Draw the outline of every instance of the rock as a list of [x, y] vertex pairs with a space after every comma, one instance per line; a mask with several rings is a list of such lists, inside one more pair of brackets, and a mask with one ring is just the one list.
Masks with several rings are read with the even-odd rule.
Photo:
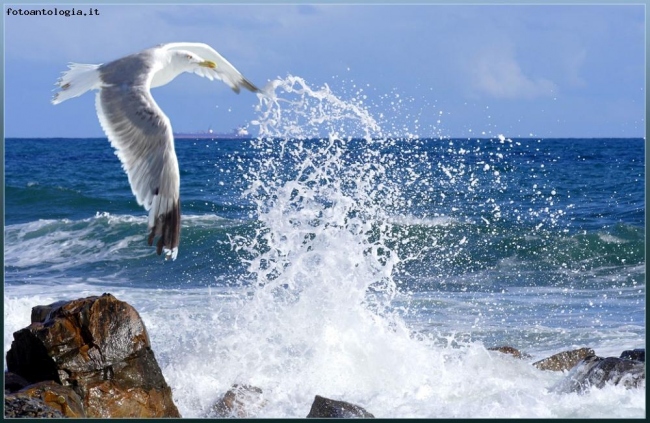
[[541, 370], [563, 371], [572, 369], [579, 361], [589, 356], [595, 355], [594, 349], [586, 348], [580, 348], [582, 349], [565, 351], [554, 355], [545, 359], [533, 363], [534, 366]]
[[72, 388], [63, 386], [53, 381], [45, 381], [30, 385], [13, 394], [15, 398], [36, 399], [41, 400], [46, 406], [59, 412], [63, 417], [86, 417], [80, 398]]
[[316, 395], [310, 411], [307, 417], [310, 418], [374, 418], [374, 416], [361, 407], [347, 402], [334, 400], [326, 398]]
[[59, 381], [57, 369], [55, 362], [48, 354], [48, 352], [43, 343], [36, 337], [31, 335], [29, 328], [35, 325], [33, 322], [28, 328], [21, 329], [13, 334], [14, 340], [11, 347], [6, 356], [7, 367], [10, 372], [15, 373], [27, 380], [29, 383], [33, 383], [45, 380], [50, 380]]
[[645, 364], [639, 361], [624, 359], [613, 357], [603, 358], [595, 356], [590, 356], [580, 361], [569, 373], [566, 377], [551, 389], [556, 392], [567, 393], [574, 392], [583, 393], [594, 387], [599, 389], [605, 386], [606, 384], [621, 385], [628, 389], [645, 386]]
[[80, 397], [87, 417], [181, 417], [173, 402], [171, 390], [164, 378], [153, 353], [144, 323], [133, 307], [109, 294], [105, 294], [99, 297], [95, 296], [46, 306], [35, 307], [32, 313], [33, 322], [28, 327], [15, 332], [11, 348], [7, 354], [7, 368], [31, 382], [51, 380], [73, 389]]
[[620, 358], [624, 359], [635, 360], [643, 362], [645, 362], [645, 349], [635, 349], [633, 350], [629, 350], [623, 351], [623, 352], [620, 357]]
[[244, 418], [253, 416], [255, 412], [262, 408], [266, 403], [261, 389], [253, 386], [235, 384], [226, 393], [222, 399], [214, 405], [213, 409], [218, 417], [233, 417]]
[[23, 417], [34, 418], [59, 418], [64, 417], [61, 412], [48, 406], [41, 400], [37, 398], [23, 397], [19, 397], [14, 394], [5, 395], [5, 405], [4, 418], [11, 418]]
[[11, 372], [5, 372], [4, 379], [4, 384], [5, 394], [10, 393], [16, 392], [30, 384], [26, 379], [21, 376]]
[[68, 301], [62, 300], [49, 305], [38, 305], [32, 308], [31, 315], [31, 323], [39, 322], [43, 322], [47, 320], [50, 312], [63, 305]]
[[505, 354], [509, 354], [515, 357], [516, 358], [522, 359], [527, 358], [531, 358], [531, 356], [527, 354], [521, 352], [515, 348], [508, 346], [502, 346], [498, 347], [494, 347], [488, 348], [488, 350], [493, 351], [497, 351]]

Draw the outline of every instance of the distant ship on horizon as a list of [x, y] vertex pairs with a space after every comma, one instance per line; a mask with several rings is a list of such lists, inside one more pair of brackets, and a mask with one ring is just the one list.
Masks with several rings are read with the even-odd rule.
[[246, 128], [242, 126], [234, 129], [229, 133], [220, 133], [214, 132], [210, 127], [207, 131], [191, 132], [183, 132], [173, 133], [174, 139], [250, 139], [251, 137]]

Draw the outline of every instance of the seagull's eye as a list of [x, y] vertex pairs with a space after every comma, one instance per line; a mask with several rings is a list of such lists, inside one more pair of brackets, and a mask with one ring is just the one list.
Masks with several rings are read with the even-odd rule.
[[193, 56], [189, 54], [188, 55], [187, 53], [186, 58], [191, 60], [192, 58], [193, 60]]

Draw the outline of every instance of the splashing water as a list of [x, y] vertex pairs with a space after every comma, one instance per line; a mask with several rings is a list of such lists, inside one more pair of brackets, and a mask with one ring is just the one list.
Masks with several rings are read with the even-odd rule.
[[[378, 386], [386, 386], [389, 381], [416, 377], [399, 371], [403, 358], [390, 346], [397, 334], [410, 343], [409, 332], [389, 307], [397, 289], [391, 273], [400, 259], [384, 241], [388, 230], [386, 209], [395, 191], [386, 175], [386, 161], [373, 146], [380, 127], [365, 110], [337, 98], [327, 87], [315, 92], [300, 78], [291, 77], [282, 81], [275, 81], [274, 90], [293, 96], [291, 101], [273, 97], [263, 98], [257, 148], [271, 153], [257, 163], [250, 173], [251, 187], [247, 193], [256, 204], [260, 226], [253, 244], [249, 246], [243, 238], [234, 240], [237, 247], [250, 252], [249, 271], [254, 274], [257, 287], [254, 298], [244, 314], [246, 322], [242, 329], [263, 345], [257, 347], [265, 353], [244, 367], [255, 368], [255, 383], [273, 386], [272, 391], [291, 392], [307, 404], [317, 394], [363, 399]], [[361, 139], [342, 139], [341, 134], [356, 133], [363, 130]], [[305, 405], [296, 404], [295, 414], [300, 417]], [[285, 415], [288, 410], [267, 411], [278, 417]], [[271, 148], [271, 143], [279, 143], [281, 147]], [[324, 130], [327, 136], [318, 139]]]
[[[382, 130], [369, 113], [355, 101], [342, 101], [326, 86], [314, 91], [302, 78], [291, 77], [271, 83], [260, 101], [256, 150], [263, 152], [246, 175], [250, 187], [246, 194], [256, 206], [257, 227], [254, 238], [231, 236], [231, 246], [247, 259], [249, 296], [233, 301], [229, 319], [219, 321], [231, 329], [219, 334], [219, 342], [205, 338], [209, 355], [219, 361], [218, 369], [207, 371], [201, 366], [202, 375], [219, 380], [214, 390], [223, 392], [235, 383], [261, 387], [266, 403], [251, 413], [258, 417], [304, 417], [316, 394], [360, 404], [378, 417], [522, 417], [587, 416], [593, 412], [591, 400], [575, 403], [575, 398], [559, 397], [546, 391], [562, 375], [540, 372], [528, 363], [487, 351], [483, 344], [452, 333], [423, 335], [412, 331], [404, 318], [411, 311], [408, 289], [399, 291], [406, 263], [428, 252], [450, 262], [458, 259], [463, 247], [441, 254], [434, 238], [409, 244], [407, 234], [420, 222], [444, 217], [443, 226], [451, 222], [445, 215], [405, 217], [405, 210], [417, 199], [402, 191], [406, 186], [428, 194], [418, 201], [430, 201], [439, 194], [417, 170], [432, 164], [426, 152], [418, 152], [417, 141], [382, 138]], [[470, 151], [449, 151], [450, 160], [437, 166], [445, 183], [470, 192], [478, 190], [479, 174], [463, 161]], [[498, 189], [507, 189], [503, 176], [496, 168], [503, 156], [484, 156], [477, 166], [489, 177], [480, 179]], [[622, 390], [608, 389], [610, 405], [621, 399], [630, 403], [632, 411], [644, 408], [640, 398]], [[502, 212], [493, 199], [475, 200], [489, 222], [498, 224]], [[210, 415], [209, 402], [185, 404]], [[397, 144], [404, 151], [416, 151], [411, 156], [393, 153]], [[621, 414], [601, 409], [602, 415]], [[173, 369], [166, 368], [166, 374], [174, 378]]]

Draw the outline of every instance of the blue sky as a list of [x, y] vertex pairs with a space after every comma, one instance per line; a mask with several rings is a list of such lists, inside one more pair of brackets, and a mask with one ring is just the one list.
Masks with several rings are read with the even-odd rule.
[[[364, 86], [372, 114], [392, 117], [391, 126], [416, 131], [419, 136], [477, 137], [503, 134], [509, 137], [645, 137], [645, 11], [642, 5], [266, 5], [94, 5], [100, 16], [7, 16], [7, 7], [30, 9], [44, 6], [5, 4], [5, 137], [103, 137], [94, 109], [94, 95], [89, 93], [56, 106], [50, 104], [54, 83], [69, 62], [102, 63], [164, 42], [193, 41], [209, 43], [258, 86], [278, 77], [299, 76], [315, 87], [327, 83], [339, 97], [353, 96], [354, 86]], [[184, 74], [168, 85], [151, 91], [177, 131], [213, 130], [227, 132], [256, 118], [257, 97], [247, 91], [235, 96], [223, 83]], [[58, 8], [88, 9], [91, 5], [69, 4]], [[404, 101], [398, 110], [390, 102], [399, 95]]]

